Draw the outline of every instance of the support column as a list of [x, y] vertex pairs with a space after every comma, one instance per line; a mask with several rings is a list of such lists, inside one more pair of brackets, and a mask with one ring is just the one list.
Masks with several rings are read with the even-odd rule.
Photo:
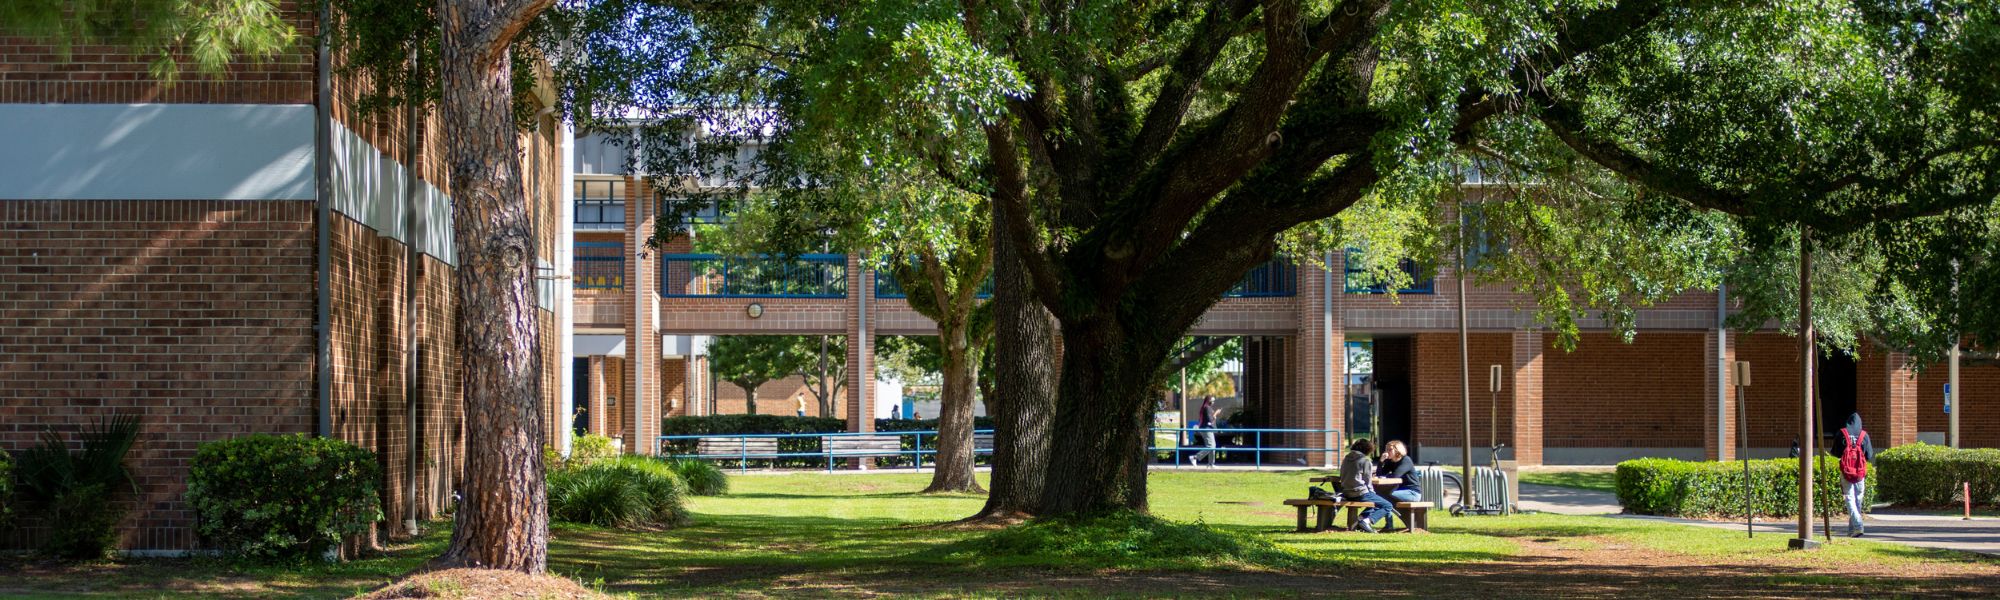
[[[1298, 304], [1300, 326], [1292, 358], [1292, 399], [1287, 427], [1333, 431], [1291, 436], [1287, 444], [1294, 447], [1327, 449], [1319, 452], [1306, 452], [1297, 455], [1307, 463], [1332, 468], [1341, 454], [1336, 447], [1344, 441], [1347, 429], [1346, 406], [1345, 342], [1339, 323], [1336, 304], [1339, 298], [1331, 287], [1332, 277], [1328, 271], [1302, 263], [1298, 268], [1296, 297]], [[1328, 267], [1338, 268], [1339, 255], [1330, 253], [1325, 256]]]
[[870, 314], [875, 286], [873, 269], [865, 268], [859, 256], [849, 256], [847, 265], [848, 297], [846, 320], [846, 357], [848, 366], [845, 408], [847, 412], [847, 430], [853, 432], [871, 432], [875, 430], [873, 388], [874, 354], [874, 315]]
[[1702, 426], [1705, 456], [1707, 460], [1728, 461], [1737, 459], [1740, 431], [1737, 400], [1730, 370], [1736, 359], [1735, 337], [1725, 329], [1708, 329], [1704, 337], [1704, 385], [1703, 402], [1704, 417]]
[[1513, 333], [1511, 337], [1512, 372], [1511, 381], [1503, 381], [1510, 393], [1510, 407], [1513, 455], [1518, 466], [1538, 466], [1543, 464], [1544, 446], [1543, 442], [1544, 344], [1542, 331], [1522, 330]]
[[607, 435], [607, 416], [606, 399], [607, 395], [605, 365], [606, 358], [602, 356], [589, 356], [588, 361], [588, 398], [587, 403], [588, 421], [586, 425], [590, 433], [600, 435]]
[[625, 246], [631, 254], [626, 262], [626, 292], [632, 300], [624, 306], [626, 314], [626, 369], [624, 422], [622, 428], [626, 452], [653, 455], [657, 449], [656, 439], [659, 426], [659, 376], [660, 338], [656, 331], [658, 300], [657, 260], [651, 260], [652, 253], [644, 247], [654, 228], [654, 210], [650, 186], [639, 180], [627, 177]]

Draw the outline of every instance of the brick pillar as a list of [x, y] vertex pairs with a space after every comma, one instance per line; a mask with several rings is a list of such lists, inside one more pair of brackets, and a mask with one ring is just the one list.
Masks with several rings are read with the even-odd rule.
[[1327, 467], [1335, 466], [1341, 453], [1334, 449], [1345, 440], [1346, 424], [1345, 345], [1336, 308], [1333, 303], [1339, 300], [1338, 294], [1329, 297], [1327, 285], [1331, 279], [1328, 271], [1302, 264], [1299, 268], [1296, 295], [1300, 325], [1291, 362], [1293, 398], [1286, 427], [1332, 430], [1339, 432], [1294, 435], [1287, 445], [1303, 448], [1325, 448], [1330, 450], [1298, 454], [1306, 463]]
[[605, 364], [606, 358], [602, 356], [589, 356], [588, 361], [588, 396], [587, 403], [588, 419], [587, 428], [592, 434], [605, 435], [607, 431], [606, 397], [607, 399]]
[[1502, 382], [1510, 392], [1509, 413], [1512, 420], [1512, 439], [1509, 443], [1514, 449], [1513, 455], [1518, 465], [1535, 466], [1543, 464], [1543, 399], [1544, 385], [1543, 356], [1544, 348], [1543, 333], [1533, 330], [1520, 330], [1511, 335], [1512, 377]]
[[1706, 331], [1704, 338], [1704, 373], [1703, 404], [1704, 418], [1702, 423], [1705, 457], [1709, 460], [1736, 460], [1739, 445], [1740, 427], [1736, 391], [1730, 370], [1736, 358], [1735, 337], [1728, 332], [1711, 329]]
[[[1889, 351], [1872, 346], [1863, 350], [1857, 369], [1857, 387], [1856, 406], [1876, 447], [1880, 449], [1915, 442], [1918, 425], [1917, 396], [1919, 388], [1911, 357], [1905, 353]], [[1837, 431], [1828, 431], [1829, 435], [1839, 435]]]
[[626, 379], [622, 430], [626, 451], [646, 455], [655, 453], [659, 414], [659, 372], [660, 340], [655, 323], [658, 307], [658, 261], [650, 258], [652, 253], [643, 246], [654, 228], [652, 195], [648, 185], [628, 176], [625, 247], [630, 254], [626, 263], [626, 287], [623, 291], [631, 301], [622, 303], [626, 318]]
[[[875, 427], [873, 414], [874, 334], [875, 325], [874, 270], [866, 268], [859, 257], [850, 255], [847, 266], [847, 308], [845, 317], [848, 376], [846, 391], [847, 430], [851, 432], [873, 432]], [[864, 307], [868, 314], [862, 319]]]

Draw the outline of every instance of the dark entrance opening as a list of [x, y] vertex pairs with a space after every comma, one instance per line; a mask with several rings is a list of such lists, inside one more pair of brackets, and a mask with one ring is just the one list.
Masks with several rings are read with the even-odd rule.
[[584, 435], [590, 433], [589, 428], [590, 419], [589, 410], [589, 399], [591, 395], [589, 357], [575, 357], [573, 361], [573, 401], [575, 421], [573, 423], [573, 430], [576, 435]]
[[1849, 416], [1857, 410], [1857, 363], [1854, 356], [1842, 351], [1821, 354], [1817, 365], [1815, 381], [1820, 403], [1820, 422], [1821, 448], [1831, 448], [1825, 445], [1844, 426]]
[[1411, 395], [1411, 364], [1413, 345], [1408, 337], [1376, 337], [1373, 344], [1373, 376], [1375, 391], [1379, 396], [1379, 440], [1402, 440], [1410, 449], [1414, 460], [1422, 461], [1421, 448], [1413, 442], [1413, 403]]

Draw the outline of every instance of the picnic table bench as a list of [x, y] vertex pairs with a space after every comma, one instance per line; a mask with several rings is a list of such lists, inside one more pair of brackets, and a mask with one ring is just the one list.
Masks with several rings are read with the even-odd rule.
[[[1301, 532], [1355, 529], [1359, 521], [1360, 511], [1376, 506], [1369, 502], [1307, 498], [1285, 500], [1283, 504], [1297, 508], [1297, 530]], [[1433, 502], [1393, 502], [1399, 520], [1404, 526], [1393, 531], [1409, 533], [1425, 533], [1428, 529], [1428, 509], [1435, 507]], [[1344, 528], [1333, 526], [1334, 511], [1345, 510]], [[1337, 483], [1338, 477], [1318, 477], [1310, 479], [1311, 483]], [[1312, 528], [1307, 525], [1308, 511], [1317, 509], [1317, 517]]]

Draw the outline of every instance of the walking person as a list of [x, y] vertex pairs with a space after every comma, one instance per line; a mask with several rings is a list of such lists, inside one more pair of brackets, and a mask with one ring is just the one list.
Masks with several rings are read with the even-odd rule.
[[803, 417], [807, 416], [807, 403], [802, 392], [795, 396], [795, 403], [796, 415], [799, 417]]
[[1862, 419], [1858, 413], [1853, 413], [1840, 431], [1840, 436], [1834, 440], [1840, 459], [1840, 471], [1843, 481], [1843, 495], [1846, 501], [1849, 519], [1849, 536], [1862, 537], [1866, 531], [1861, 515], [1867, 507], [1864, 499], [1867, 471], [1875, 456], [1871, 441], [1862, 424]]
[[1204, 459], [1208, 460], [1210, 468], [1214, 468], [1217, 443], [1214, 431], [1215, 427], [1216, 413], [1213, 396], [1205, 396], [1197, 416], [1198, 420], [1194, 427], [1202, 430], [1198, 434], [1205, 449], [1189, 457], [1189, 465], [1197, 465]]
[[1362, 510], [1357, 526], [1360, 531], [1374, 533], [1378, 531], [1376, 522], [1394, 514], [1393, 503], [1377, 494], [1373, 486], [1374, 466], [1369, 456], [1375, 449], [1373, 443], [1365, 438], [1354, 442], [1342, 460], [1338, 482], [1339, 492], [1345, 501], [1373, 503], [1374, 507]]

